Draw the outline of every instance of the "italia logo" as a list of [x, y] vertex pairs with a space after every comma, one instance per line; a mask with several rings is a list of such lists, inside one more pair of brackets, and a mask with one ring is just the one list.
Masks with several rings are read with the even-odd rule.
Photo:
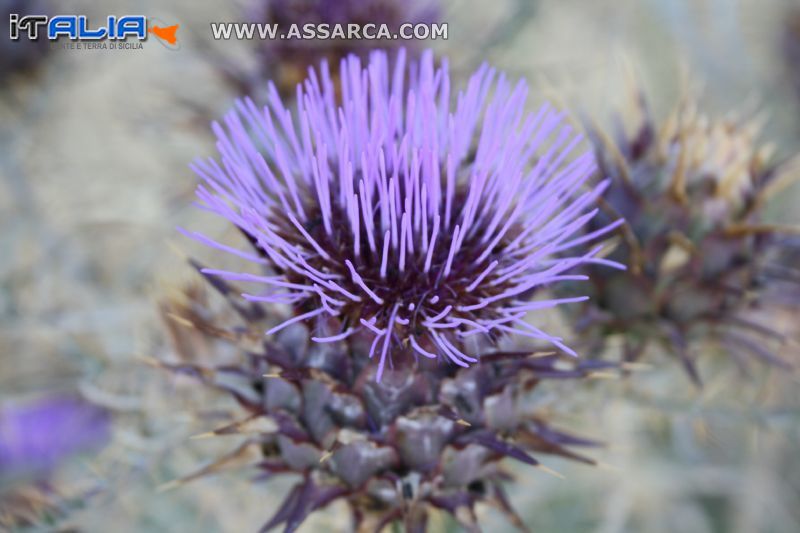
[[24, 36], [31, 40], [37, 40], [42, 37], [52, 41], [64, 38], [74, 41], [124, 41], [130, 39], [146, 41], [149, 34], [153, 34], [166, 48], [175, 49], [179, 47], [176, 33], [180, 26], [176, 24], [169, 26], [164, 25], [148, 27], [148, 18], [140, 15], [108, 16], [104, 24], [91, 25], [86, 15], [58, 15], [50, 17], [43, 15], [29, 15], [23, 16], [11, 13], [9, 17], [9, 36], [11, 40], [18, 41]]

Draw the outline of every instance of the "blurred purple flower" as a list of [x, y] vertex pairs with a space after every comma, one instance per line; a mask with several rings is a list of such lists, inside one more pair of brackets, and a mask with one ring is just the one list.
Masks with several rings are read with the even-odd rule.
[[77, 454], [98, 449], [108, 440], [110, 419], [106, 411], [75, 396], [58, 394], [44, 397], [33, 402], [17, 405], [9, 403], [0, 407], [0, 473], [7, 474], [29, 476], [46, 474], [67, 459]]
[[478, 359], [467, 353], [469, 338], [493, 341], [507, 333], [550, 343], [574, 355], [560, 340], [525, 321], [528, 312], [586, 299], [582, 297], [529, 301], [535, 290], [566, 280], [585, 279], [568, 273], [581, 264], [623, 265], [595, 257], [599, 246], [574, 256], [568, 252], [614, 229], [622, 221], [614, 221], [585, 236], [576, 236], [596, 214], [593, 205], [609, 183], [602, 182], [583, 190], [596, 167], [592, 152], [572, 156], [579, 139], [562, 120], [564, 115], [545, 105], [536, 113], [525, 112], [527, 85], [521, 81], [515, 86], [486, 65], [478, 69], [452, 109], [447, 61], [437, 69], [430, 51], [408, 67], [402, 50], [392, 67], [385, 52], [373, 52], [365, 69], [355, 55], [341, 61], [341, 106], [326, 64], [306, 80], [294, 113], [284, 107], [274, 85], [270, 85], [269, 106], [259, 109], [247, 98], [214, 127], [221, 158], [195, 162], [193, 169], [204, 181], [196, 191], [206, 209], [235, 223], [255, 245], [257, 254], [243, 252], [191, 232], [187, 234], [211, 246], [249, 260], [268, 271], [255, 274], [205, 269], [206, 273], [226, 279], [257, 283], [263, 289], [243, 296], [250, 301], [293, 305], [295, 315], [266, 332], [273, 334], [294, 323], [314, 320], [313, 341], [332, 343], [360, 332], [371, 337], [370, 358], [378, 356], [377, 380], [394, 354], [444, 360], [464, 368]]

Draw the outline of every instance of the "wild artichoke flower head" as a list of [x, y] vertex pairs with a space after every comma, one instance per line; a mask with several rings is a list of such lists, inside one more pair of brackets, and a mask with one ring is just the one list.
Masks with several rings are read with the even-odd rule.
[[358, 335], [370, 338], [369, 357], [377, 360], [376, 376], [379, 381], [387, 364], [406, 364], [419, 358], [440, 359], [465, 368], [479, 359], [466, 346], [470, 338], [494, 341], [508, 333], [548, 343], [574, 355], [560, 340], [525, 321], [529, 312], [583, 299], [530, 298], [537, 290], [565, 280], [584, 279], [569, 272], [585, 263], [619, 264], [595, 257], [599, 246], [571, 257], [568, 252], [618, 226], [616, 220], [585, 236], [576, 236], [598, 211], [591, 209], [607, 182], [582, 189], [596, 168], [591, 152], [570, 158], [579, 140], [562, 121], [562, 115], [545, 105], [537, 113], [525, 113], [526, 87], [523, 81], [514, 86], [487, 66], [479, 68], [451, 107], [451, 90], [446, 61], [437, 69], [429, 52], [416, 64], [407, 65], [402, 51], [392, 66], [384, 52], [374, 52], [365, 68], [354, 55], [341, 62], [341, 103], [324, 63], [319, 75], [311, 70], [293, 112], [284, 107], [274, 86], [270, 86], [269, 106], [259, 109], [248, 99], [213, 127], [221, 160], [198, 161], [193, 168], [205, 180], [196, 191], [205, 208], [233, 222], [253, 242], [257, 253], [242, 252], [193, 233], [202, 242], [252, 261], [261, 270], [256, 273], [204, 270], [223, 279], [255, 283], [259, 290], [242, 295], [249, 301], [290, 304], [295, 314], [266, 332], [271, 335], [298, 321], [313, 324], [313, 342], [330, 343]]
[[608, 257], [630, 266], [625, 278], [600, 268], [590, 274], [593, 289], [579, 324], [594, 333], [597, 340], [611, 334], [625, 335], [627, 357], [636, 359], [651, 342], [661, 342], [681, 358], [693, 379], [699, 380], [693, 359], [705, 341], [723, 345], [738, 361], [748, 354], [779, 364], [785, 364], [768, 350], [764, 341], [782, 336], [752, 319], [751, 311], [772, 305], [765, 289], [775, 255], [781, 232], [793, 230], [763, 223], [763, 210], [766, 200], [789, 181], [788, 167], [772, 163], [770, 147], [759, 144], [760, 124], [754, 118], [710, 118], [700, 112], [693, 98], [683, 100], [660, 126], [651, 115], [644, 97], [637, 89], [632, 110], [634, 127], [611, 138], [598, 127], [591, 130], [602, 175], [614, 180], [605, 198], [607, 215], [600, 216], [589, 225], [623, 216], [628, 224], [618, 232], [618, 245]]

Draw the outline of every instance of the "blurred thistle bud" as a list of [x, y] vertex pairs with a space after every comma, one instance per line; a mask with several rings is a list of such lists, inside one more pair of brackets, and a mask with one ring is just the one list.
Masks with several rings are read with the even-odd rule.
[[49, 49], [50, 41], [44, 36], [40, 35], [37, 40], [31, 40], [25, 34], [18, 39], [9, 39], [10, 31], [9, 25], [10, 21], [9, 16], [14, 13], [20, 17], [28, 15], [48, 15], [52, 12], [49, 2], [45, 0], [0, 0], [0, 24], [0, 34], [2, 38], [0, 42], [0, 82], [4, 82], [11, 74], [29, 71], [43, 58]]
[[[486, 66], [479, 68], [452, 104], [447, 63], [436, 69], [431, 52], [407, 66], [402, 49], [392, 69], [385, 52], [373, 52], [365, 69], [355, 55], [342, 60], [339, 95], [325, 64], [306, 81], [292, 111], [286, 108], [272, 85], [268, 107], [260, 109], [247, 99], [214, 127], [222, 160], [199, 161], [193, 167], [203, 181], [196, 192], [205, 209], [234, 223], [253, 247], [245, 252], [190, 231], [183, 232], [209, 246], [248, 261], [255, 273], [195, 267], [223, 295], [238, 321], [229, 326], [207, 310], [200, 294], [164, 311], [194, 336], [171, 327], [177, 350], [220, 354], [219, 363], [157, 363], [231, 394], [251, 415], [212, 433], [250, 435], [239, 449], [198, 474], [208, 473], [255, 447], [263, 454], [258, 466], [266, 476], [287, 472], [303, 476], [265, 529], [284, 523], [290, 532], [312, 511], [342, 497], [350, 504], [356, 524], [375, 519], [378, 525], [404, 520], [410, 532], [423, 529], [429, 508], [444, 509], [467, 527], [475, 527], [474, 504], [493, 500], [520, 524], [500, 486], [507, 475], [497, 462], [505, 456], [538, 466], [530, 451], [550, 452], [590, 462], [567, 447], [594, 444], [553, 430], [541, 415], [527, 410], [524, 398], [545, 378], [580, 378], [608, 366], [601, 362], [578, 363], [572, 350], [528, 321], [530, 313], [585, 299], [534, 297], [566, 280], [585, 279], [569, 272], [587, 262], [625, 268], [596, 256], [599, 247], [568, 257], [573, 250], [619, 226], [614, 220], [590, 236], [575, 236], [597, 213], [596, 202], [608, 183], [585, 186], [596, 167], [591, 152], [570, 157], [579, 140], [551, 107], [525, 113], [527, 90], [523, 81], [515, 86]], [[556, 347], [557, 352], [497, 348], [510, 337]], [[240, 346], [239, 363], [233, 362], [225, 345]], [[231, 282], [254, 287], [241, 297]], [[220, 340], [211, 350], [196, 336]]]
[[282, 39], [270, 39], [260, 40], [258, 50], [264, 77], [273, 80], [282, 96], [294, 96], [296, 86], [307, 77], [308, 69], [317, 66], [323, 59], [334, 65], [350, 54], [355, 54], [366, 60], [369, 51], [377, 47], [395, 49], [402, 43], [406, 46], [413, 46], [415, 41], [387, 39], [366, 39], [362, 33], [369, 23], [369, 35], [377, 35], [379, 26], [384, 25], [391, 32], [398, 33], [403, 24], [431, 24], [439, 21], [439, 0], [256, 0], [250, 7], [248, 18], [253, 22], [274, 25], [280, 33], [288, 34], [293, 26], [302, 31], [313, 30], [317, 36], [326, 31], [332, 35], [337, 25], [345, 30], [352, 24], [359, 29], [361, 38], [300, 38], [292, 36]]
[[685, 98], [661, 125], [654, 121], [642, 91], [637, 88], [629, 111], [634, 127], [626, 129], [620, 116], [615, 137], [595, 125], [589, 128], [602, 178], [611, 178], [612, 184], [604, 198], [604, 214], [590, 223], [589, 233], [622, 216], [627, 221], [616, 234], [606, 257], [629, 266], [624, 276], [607, 269], [589, 269], [593, 291], [573, 322], [596, 351], [608, 336], [621, 335], [626, 359], [637, 360], [651, 344], [659, 344], [680, 358], [694, 383], [700, 383], [695, 361], [699, 351], [720, 349], [731, 355], [744, 368], [747, 354], [786, 368], [790, 363], [768, 350], [769, 342], [786, 342], [784, 335], [753, 319], [753, 312], [767, 310], [777, 301], [764, 286], [775, 280], [775, 261], [786, 234], [796, 232], [797, 228], [766, 224], [763, 217], [765, 202], [797, 176], [792, 164], [776, 165], [771, 160], [771, 148], [758, 142], [761, 126], [759, 120], [751, 118], [712, 119], [700, 112], [693, 98]]

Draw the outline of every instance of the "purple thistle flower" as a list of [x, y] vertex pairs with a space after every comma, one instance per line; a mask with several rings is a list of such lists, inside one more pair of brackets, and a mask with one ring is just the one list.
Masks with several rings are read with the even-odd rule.
[[537, 113], [525, 113], [527, 87], [523, 81], [514, 86], [486, 65], [477, 70], [451, 109], [451, 92], [446, 60], [437, 69], [430, 51], [416, 64], [407, 65], [403, 50], [392, 67], [385, 52], [373, 52], [365, 69], [354, 55], [341, 61], [341, 103], [325, 63], [302, 84], [294, 113], [283, 105], [274, 85], [269, 86], [269, 106], [259, 109], [249, 98], [237, 103], [221, 124], [212, 124], [221, 158], [195, 162], [192, 168], [205, 181], [196, 190], [206, 209], [233, 222], [256, 247], [258, 254], [243, 252], [191, 232], [187, 234], [211, 246], [249, 260], [268, 272], [256, 274], [207, 269], [203, 272], [228, 280], [258, 283], [262, 290], [242, 295], [251, 302], [291, 304], [296, 314], [266, 332], [271, 335], [296, 322], [314, 321], [313, 340], [318, 343], [334, 342], [362, 332], [372, 339], [368, 357], [378, 359], [377, 380], [394, 354], [444, 360], [464, 368], [478, 361], [466, 345], [471, 336], [493, 342], [506, 333], [548, 342], [573, 355], [558, 337], [547, 334], [525, 320], [529, 312], [585, 299], [578, 298], [530, 300], [536, 291], [564, 280], [585, 279], [568, 273], [578, 265], [593, 263], [623, 268], [620, 264], [595, 257], [600, 247], [572, 256], [567, 252], [616, 228], [620, 221], [610, 223], [587, 236], [575, 236], [597, 213], [592, 207], [607, 185], [605, 181], [583, 190], [596, 167], [591, 152], [572, 156], [580, 140], [562, 120], [564, 116], [545, 104]]
[[63, 492], [64, 486], [52, 483], [53, 472], [75, 456], [99, 450], [109, 440], [110, 420], [108, 412], [71, 394], [51, 393], [34, 401], [21, 403], [9, 402], [0, 405], [0, 531], [35, 530], [63, 530], [54, 526], [74, 508], [83, 505], [95, 493], [95, 489], [87, 490], [70, 487]]
[[77, 454], [97, 449], [105, 443], [109, 436], [109, 417], [107, 412], [74, 396], [66, 395], [52, 395], [28, 404], [16, 405], [8, 404], [0, 407], [0, 471], [4, 474], [35, 476], [46, 474], [67, 459]]

